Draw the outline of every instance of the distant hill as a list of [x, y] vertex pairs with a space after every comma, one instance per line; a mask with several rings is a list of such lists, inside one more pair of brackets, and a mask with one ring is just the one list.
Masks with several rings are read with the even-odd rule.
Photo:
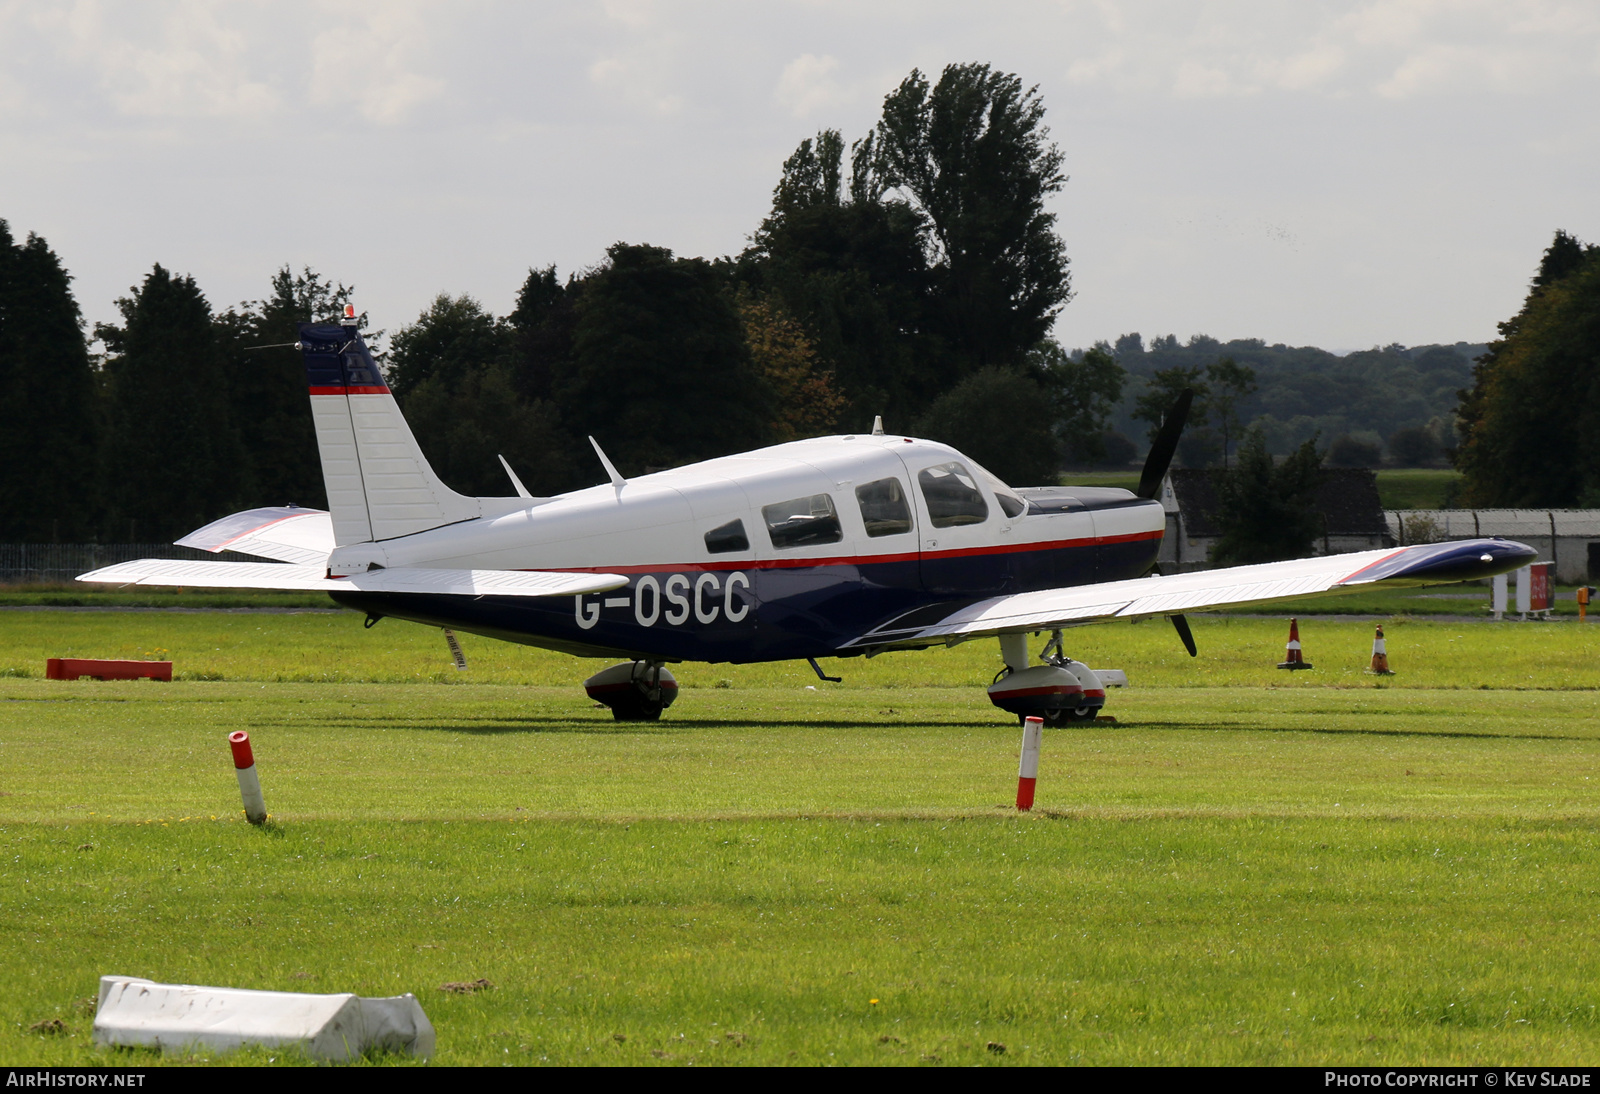
[[1269, 345], [1256, 338], [1224, 342], [1199, 334], [1182, 344], [1170, 334], [1145, 345], [1137, 333], [1120, 337], [1111, 348], [1131, 378], [1113, 425], [1144, 449], [1148, 425], [1130, 417], [1134, 401], [1145, 389], [1145, 377], [1172, 366], [1203, 367], [1227, 356], [1255, 370], [1259, 390], [1239, 403], [1241, 420], [1263, 426], [1270, 450], [1282, 454], [1317, 433], [1323, 448], [1345, 433], [1381, 443], [1403, 428], [1433, 426], [1443, 441], [1451, 440], [1458, 391], [1470, 385], [1473, 360], [1488, 347], [1470, 343], [1405, 347], [1398, 344], [1340, 355], [1319, 348]]

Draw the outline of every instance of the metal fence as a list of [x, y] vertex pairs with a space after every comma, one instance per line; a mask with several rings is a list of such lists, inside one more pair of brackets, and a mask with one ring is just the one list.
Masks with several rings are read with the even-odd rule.
[[1433, 510], [1387, 511], [1386, 516], [1391, 533], [1400, 545], [1485, 537], [1502, 537], [1523, 542], [1539, 551], [1540, 560], [1555, 562], [1558, 581], [1569, 583], [1600, 580], [1600, 510], [1534, 510], [1484, 509], [1480, 510]]
[[262, 561], [251, 556], [230, 552], [216, 554], [169, 544], [0, 544], [0, 584], [33, 584], [70, 582], [81, 574], [100, 567], [145, 558], [189, 560]]

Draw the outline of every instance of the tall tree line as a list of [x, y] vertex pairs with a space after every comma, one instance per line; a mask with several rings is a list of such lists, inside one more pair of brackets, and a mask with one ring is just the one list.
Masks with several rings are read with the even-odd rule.
[[194, 280], [157, 265], [116, 304], [121, 322], [96, 326], [94, 335], [106, 352], [93, 357], [65, 267], [43, 239], [33, 235], [19, 244], [0, 220], [0, 541], [167, 541], [229, 512], [261, 504], [325, 505], [325, 496], [299, 354], [292, 349], [298, 322], [337, 316], [351, 292], [310, 272], [277, 271], [267, 297], [216, 313]]
[[1471, 387], [1463, 391], [1460, 415], [1463, 440], [1455, 459], [1466, 480], [1462, 503], [1490, 507], [1600, 507], [1600, 246], [1585, 244], [1561, 230], [1545, 251], [1521, 311], [1498, 326], [1500, 336], [1477, 361]]
[[[891, 431], [920, 432], [956, 444], [1008, 480], [1049, 483], [1065, 454], [1094, 454], [1121, 391], [1123, 371], [1109, 352], [1073, 358], [1045, 338], [1071, 293], [1068, 258], [1046, 203], [1066, 182], [1037, 91], [985, 64], [948, 65], [934, 80], [915, 70], [886, 96], [877, 125], [848, 145], [835, 129], [802, 141], [777, 178], [770, 208], [741, 254], [708, 261], [642, 242], [615, 243], [596, 266], [562, 278], [553, 267], [531, 269], [509, 315], [495, 316], [470, 297], [443, 295], [390, 338], [384, 367], [425, 452], [447, 482], [466, 493], [509, 493], [496, 455], [504, 455], [531, 489], [546, 494], [595, 483], [599, 472], [585, 438], [594, 435], [627, 475], [798, 437], [866, 430], [880, 413]], [[262, 504], [326, 504], [294, 326], [337, 316], [352, 290], [311, 271], [278, 270], [262, 298], [218, 310], [192, 277], [157, 265], [116, 304], [119, 318], [92, 331], [105, 352], [93, 356], [64, 266], [41, 239], [16, 242], [6, 231], [0, 249], [0, 456], [0, 539], [169, 540], [230, 511]]]

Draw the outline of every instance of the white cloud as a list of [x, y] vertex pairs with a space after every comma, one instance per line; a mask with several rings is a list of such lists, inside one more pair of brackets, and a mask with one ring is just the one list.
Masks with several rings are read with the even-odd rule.
[[450, 7], [441, 4], [387, 0], [381, 4], [371, 5], [342, 2], [328, 2], [322, 6], [333, 24], [316, 35], [311, 44], [312, 63], [307, 98], [316, 105], [354, 105], [363, 117], [378, 124], [393, 125], [407, 119], [419, 106], [443, 96], [448, 82], [427, 70], [427, 62], [439, 37], [449, 32]]
[[1269, 62], [1264, 66], [1264, 72], [1275, 85], [1286, 90], [1304, 90], [1326, 83], [1343, 69], [1346, 61], [1345, 49], [1334, 43], [1321, 42], [1280, 62]]
[[142, 8], [134, 19], [122, 8], [109, 9], [94, 0], [80, 0], [68, 7], [36, 9], [31, 27], [67, 61], [93, 73], [110, 106], [120, 115], [140, 117], [259, 117], [276, 111], [282, 98], [270, 81], [253, 72], [251, 42], [237, 8], [194, 0], [178, 0], [153, 13]]
[[1249, 94], [1257, 89], [1239, 83], [1223, 68], [1204, 64], [1194, 60], [1187, 60], [1180, 63], [1174, 76], [1172, 87], [1173, 93], [1180, 98], [1206, 98]]
[[839, 85], [832, 75], [839, 67], [839, 60], [831, 55], [818, 56], [806, 52], [785, 66], [775, 92], [776, 99], [793, 117], [803, 118], [817, 111], [845, 105], [853, 100], [854, 95]]

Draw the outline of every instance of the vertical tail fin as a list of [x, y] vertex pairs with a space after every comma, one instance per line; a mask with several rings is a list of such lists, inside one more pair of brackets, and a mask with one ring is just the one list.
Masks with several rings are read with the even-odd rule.
[[429, 465], [353, 320], [340, 324], [301, 324], [300, 343], [306, 367], [312, 409], [336, 545], [389, 539], [481, 516], [478, 499], [461, 495], [444, 485]]

